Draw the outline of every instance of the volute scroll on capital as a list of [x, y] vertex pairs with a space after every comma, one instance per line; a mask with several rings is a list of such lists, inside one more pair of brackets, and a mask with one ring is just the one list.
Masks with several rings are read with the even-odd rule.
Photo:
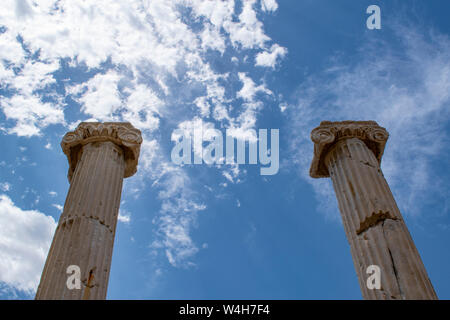
[[66, 133], [62, 140], [61, 145], [63, 152], [68, 157], [69, 164], [68, 178], [70, 182], [82, 152], [82, 147], [88, 143], [108, 141], [112, 142], [123, 149], [126, 166], [125, 169], [124, 178], [129, 177], [135, 174], [137, 170], [137, 165], [140, 152], [140, 148], [142, 141], [141, 131], [135, 128], [129, 122], [81, 122], [74, 131]]
[[389, 135], [385, 128], [381, 127], [374, 121], [342, 121], [336, 122], [326, 121], [322, 121], [318, 127], [312, 130], [311, 135], [311, 139], [314, 143], [314, 155], [310, 169], [310, 176], [316, 178], [329, 177], [329, 172], [324, 160], [328, 152], [333, 146], [337, 142], [343, 139], [354, 138], [358, 138], [373, 152], [379, 163], [380, 163], [384, 151], [385, 145], [388, 139]]

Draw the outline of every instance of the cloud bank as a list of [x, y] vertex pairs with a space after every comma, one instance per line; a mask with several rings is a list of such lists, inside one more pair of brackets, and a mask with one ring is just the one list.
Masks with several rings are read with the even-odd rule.
[[[174, 266], [191, 265], [190, 259], [198, 249], [189, 236], [197, 212], [205, 207], [191, 190], [190, 178], [183, 168], [174, 167], [167, 156], [167, 146], [160, 144], [161, 132], [175, 128], [180, 123], [200, 118], [217, 126], [233, 128], [237, 139], [255, 125], [258, 114], [263, 107], [261, 100], [273, 95], [261, 79], [252, 78], [249, 68], [274, 68], [286, 54], [287, 50], [276, 44], [266, 35], [260, 17], [265, 14], [273, 14], [279, 6], [275, 0], [222, 1], [178, 0], [134, 0], [123, 2], [107, 0], [77, 2], [65, 0], [22, 1], [4, 0], [0, 14], [0, 107], [6, 118], [1, 130], [8, 134], [29, 137], [41, 135], [52, 126], [59, 125], [72, 130], [80, 120], [101, 121], [129, 121], [143, 132], [144, 141], [140, 161], [140, 168], [133, 188], [145, 188], [144, 180], [151, 179], [152, 187], [157, 188], [162, 205], [158, 216], [154, 221], [160, 238], [156, 242], [166, 254], [169, 262]], [[234, 66], [225, 72], [216, 71], [215, 64], [219, 60]]]
[[0, 281], [10, 288], [14, 288], [22, 291], [28, 294], [32, 294], [37, 288], [45, 261], [56, 227], [56, 223], [53, 218], [35, 210], [23, 210], [15, 205], [7, 195], [2, 194], [0, 197]]

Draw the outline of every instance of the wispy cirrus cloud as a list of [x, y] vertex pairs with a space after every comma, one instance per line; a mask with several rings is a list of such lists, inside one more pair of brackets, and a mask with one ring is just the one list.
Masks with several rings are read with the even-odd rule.
[[309, 178], [308, 171], [312, 155], [313, 144], [309, 138], [311, 130], [323, 120], [339, 121], [344, 120], [374, 120], [387, 129], [390, 135], [382, 163], [383, 171], [403, 212], [407, 214], [416, 214], [420, 212], [423, 198], [435, 196], [446, 197], [438, 187], [439, 173], [434, 169], [432, 164], [449, 145], [448, 133], [445, 128], [448, 124], [450, 105], [450, 39], [446, 36], [429, 30], [409, 29], [397, 24], [392, 32], [397, 41], [397, 46], [388, 45], [380, 38], [372, 34], [369, 40], [359, 49], [350, 62], [343, 62], [338, 58], [321, 74], [312, 75], [300, 86], [296, 95], [296, 101], [285, 110], [293, 132], [290, 141], [290, 148], [293, 152], [292, 163], [298, 167], [299, 175], [311, 183], [324, 210], [336, 218], [336, 202], [333, 189], [329, 180], [317, 180]]
[[0, 190], [4, 191], [2, 192], [7, 192], [11, 190], [11, 184], [7, 182], [1, 182], [0, 185]]

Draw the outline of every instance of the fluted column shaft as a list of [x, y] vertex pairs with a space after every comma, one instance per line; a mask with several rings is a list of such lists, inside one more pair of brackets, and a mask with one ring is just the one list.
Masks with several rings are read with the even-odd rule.
[[[332, 179], [342, 217], [345, 230], [351, 249], [353, 260], [364, 299], [433, 299], [437, 298], [419, 254], [413, 242], [394, 199], [373, 152], [358, 138], [349, 138], [338, 141], [325, 157], [325, 161]], [[368, 289], [366, 282], [368, 276], [366, 272], [369, 265], [376, 265], [380, 267], [381, 273], [381, 289]]]
[[422, 261], [407, 228], [389, 187], [380, 168], [380, 164], [389, 133], [374, 121], [323, 121], [311, 133], [311, 138], [314, 143], [314, 155], [309, 174], [314, 178], [322, 178], [331, 177], [338, 202], [346, 234], [350, 247], [362, 294], [365, 299], [438, 299]]
[[[75, 170], [65, 204], [49, 253], [42, 277], [41, 283], [35, 299], [105, 299], [107, 291], [116, 224], [120, 203], [125, 164], [123, 153], [120, 147], [111, 142], [93, 142], [84, 146], [82, 156]], [[66, 270], [69, 265], [76, 265], [80, 267], [82, 285], [80, 290], [74, 289], [69, 290], [66, 284], [68, 276]]]
[[[117, 122], [99, 123], [84, 122], [79, 125], [76, 130], [65, 135], [61, 145], [69, 161], [69, 177], [70, 185], [63, 212], [60, 217], [44, 268], [35, 299], [106, 299], [116, 227], [120, 204], [123, 180], [136, 172], [142, 138], [139, 131], [130, 124]], [[74, 286], [77, 281], [70, 283], [76, 275], [73, 266], [79, 269], [80, 287]]]

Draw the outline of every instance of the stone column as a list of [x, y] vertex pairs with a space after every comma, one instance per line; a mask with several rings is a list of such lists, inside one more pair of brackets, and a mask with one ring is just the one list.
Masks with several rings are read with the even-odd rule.
[[[314, 178], [331, 177], [336, 195], [343, 222], [364, 299], [437, 299], [437, 297], [418, 252], [415, 246], [387, 183], [380, 168], [380, 163], [388, 135], [386, 130], [373, 121], [352, 121], [334, 122], [324, 121], [311, 132], [311, 138], [314, 143], [314, 155], [309, 174]], [[372, 265], [380, 267], [381, 289], [368, 289], [367, 280], [373, 271], [367, 272], [367, 268]]]
[[[70, 186], [64, 207], [47, 258], [35, 299], [106, 299], [107, 290], [116, 226], [120, 203], [123, 179], [131, 176], [136, 172], [140, 148], [142, 140], [140, 131], [136, 129], [129, 123], [104, 123], [84, 122], [79, 125], [75, 131], [67, 133], [63, 138], [61, 146], [69, 161], [69, 168], [68, 177]], [[81, 274], [81, 289], [69, 289], [67, 283], [69, 276], [74, 275], [73, 270], [67, 273], [67, 268], [72, 265], [79, 266]]]

